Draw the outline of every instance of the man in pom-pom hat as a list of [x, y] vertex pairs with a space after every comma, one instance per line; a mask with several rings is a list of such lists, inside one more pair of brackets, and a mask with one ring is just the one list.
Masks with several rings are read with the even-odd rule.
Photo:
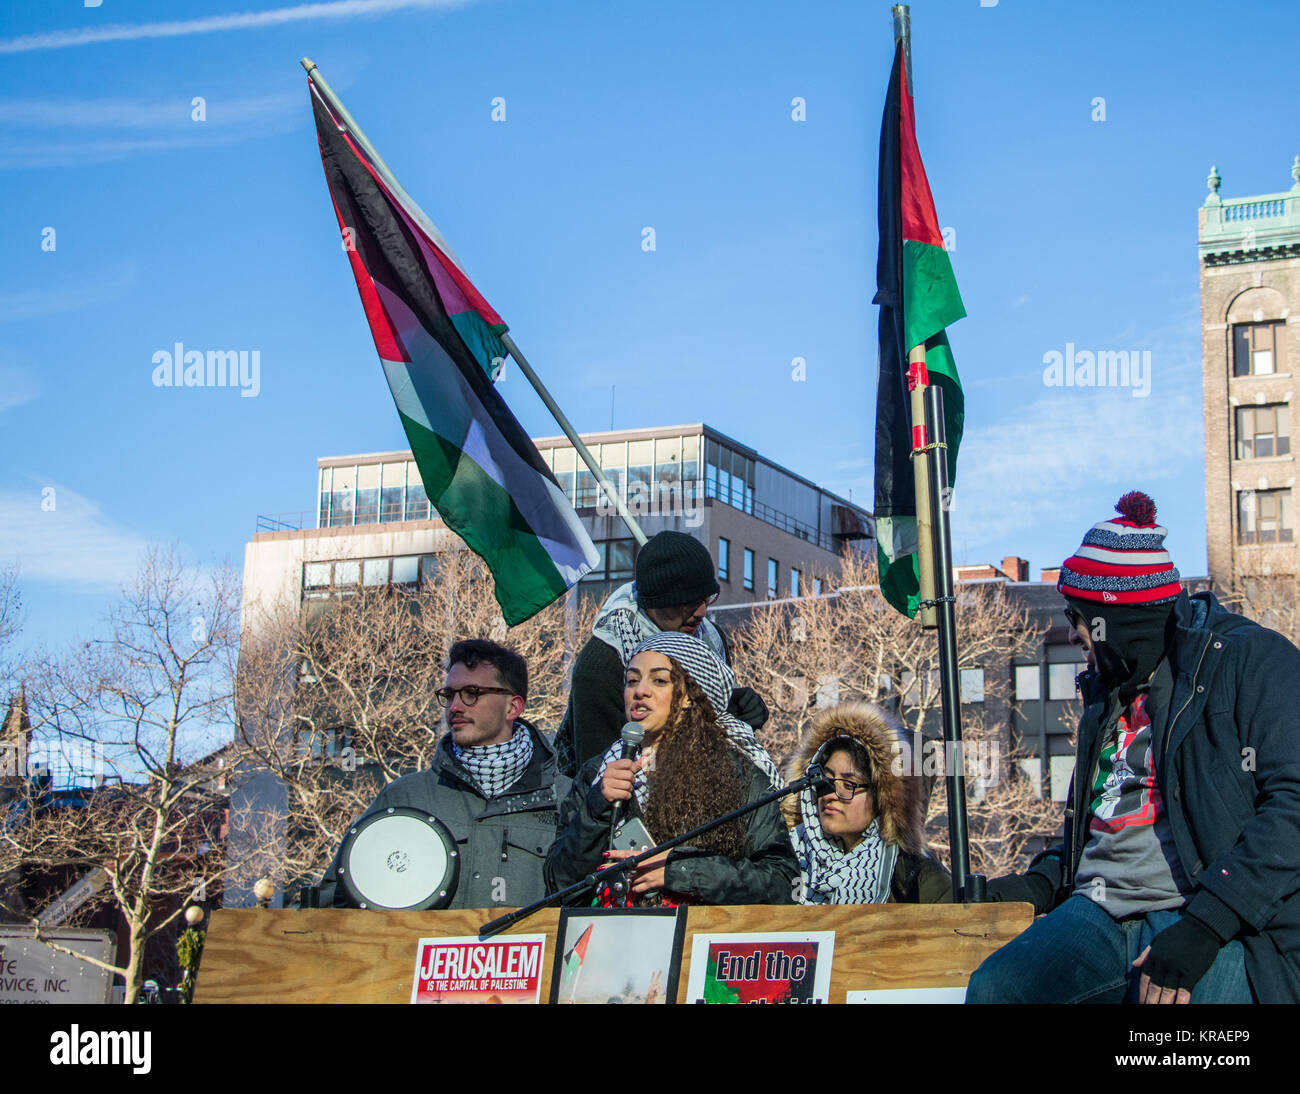
[[1078, 731], [1075, 772], [1065, 810], [1064, 843], [1037, 857], [1026, 874], [990, 881], [990, 899], [1030, 902], [1041, 916], [1024, 934], [989, 957], [972, 976], [966, 998], [971, 1002], [1298, 1002], [1300, 990], [1300, 651], [1282, 636], [1223, 609], [1209, 592], [1187, 596], [1164, 544], [1166, 529], [1155, 524], [1156, 507], [1147, 495], [1133, 491], [1119, 500], [1116, 517], [1094, 524], [1062, 569], [1057, 589], [1065, 596], [1067, 617], [1089, 659], [1078, 680], [1085, 707]]

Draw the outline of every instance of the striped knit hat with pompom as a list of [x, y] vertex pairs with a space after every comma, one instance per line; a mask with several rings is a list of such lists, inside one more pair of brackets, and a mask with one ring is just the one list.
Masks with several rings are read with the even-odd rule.
[[1163, 544], [1168, 530], [1154, 523], [1156, 512], [1155, 504], [1149, 496], [1135, 490], [1122, 496], [1116, 506], [1119, 517], [1095, 524], [1085, 536], [1080, 547], [1062, 566], [1057, 588], [1065, 597], [1101, 603], [1152, 604], [1173, 600], [1179, 596], [1181, 589], [1179, 574]]

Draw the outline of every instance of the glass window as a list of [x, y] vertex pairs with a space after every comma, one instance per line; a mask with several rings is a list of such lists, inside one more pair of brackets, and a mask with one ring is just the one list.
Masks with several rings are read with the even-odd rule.
[[718, 579], [721, 581], [729, 581], [729, 540], [723, 537], [719, 537], [718, 546]]
[[439, 570], [439, 561], [437, 555], [423, 555], [420, 559], [420, 581], [422, 585], [429, 585], [436, 582]]
[[1014, 686], [1015, 698], [1026, 700], [1038, 700], [1040, 696], [1040, 678], [1039, 665], [1019, 665], [1015, 666]]
[[355, 586], [359, 583], [361, 566], [360, 561], [343, 561], [334, 563], [334, 586], [339, 587]]
[[657, 439], [654, 443], [655, 479], [661, 483], [675, 483], [682, 480], [681, 450], [683, 440], [679, 437]]
[[698, 499], [700, 490], [699, 479], [699, 462], [698, 457], [701, 437], [697, 435], [682, 437], [681, 475], [686, 495], [692, 501]]
[[355, 516], [355, 523], [364, 524], [377, 522], [378, 518], [380, 475], [381, 466], [377, 464], [360, 465], [357, 470], [357, 496]]
[[790, 574], [790, 597], [798, 597], [800, 594], [800, 572], [797, 568], [791, 567], [789, 572]]
[[380, 510], [380, 521], [399, 521], [404, 518], [405, 462], [384, 464], [382, 468]]
[[380, 559], [368, 559], [363, 562], [362, 575], [362, 583], [367, 586], [380, 586], [388, 584], [389, 572], [389, 559], [384, 558]]
[[969, 669], [960, 669], [959, 674], [960, 702], [968, 703], [983, 703], [985, 698], [985, 691], [984, 670], [980, 668], [973, 668]]
[[328, 527], [332, 468], [322, 468], [320, 470], [318, 527]]
[[610, 542], [607, 554], [608, 579], [618, 581], [628, 581], [634, 577], [635, 540], [629, 538]]
[[605, 581], [608, 556], [608, 541], [595, 541], [594, 545], [597, 553], [597, 560], [593, 567], [580, 581], [591, 582]]
[[[622, 498], [626, 499], [626, 442], [621, 442], [601, 444], [599, 463], [602, 470]], [[602, 491], [597, 494], [597, 499], [604, 495]]]
[[1048, 664], [1048, 699], [1055, 701], [1066, 701], [1073, 700], [1076, 695], [1075, 677], [1085, 668], [1080, 662]]
[[745, 589], [752, 591], [754, 588], [754, 554], [753, 550], [746, 548], [743, 554], [743, 584]]
[[418, 583], [420, 556], [402, 556], [392, 559], [392, 583], [397, 584], [413, 584]]
[[330, 510], [330, 526], [340, 526], [353, 524], [355, 476], [355, 467], [334, 467], [333, 471]]
[[778, 594], [778, 564], [777, 560], [769, 558], [767, 565], [767, 594], [769, 598], [775, 598]]
[[330, 583], [331, 564], [327, 562], [321, 563], [306, 563], [304, 567], [303, 587], [308, 589], [328, 587]]
[[650, 440], [643, 441], [630, 441], [627, 445], [627, 496], [631, 497], [636, 483], [642, 483], [647, 494], [652, 481], [654, 469], [654, 442]]
[[1290, 488], [1273, 490], [1245, 491], [1238, 492], [1238, 542], [1243, 544], [1293, 542], [1293, 526]]
[[405, 511], [407, 520], [422, 520], [429, 519], [431, 515], [429, 502], [418, 467], [413, 460], [407, 462], [407, 479]]
[[1236, 459], [1246, 459], [1288, 455], [1290, 451], [1289, 438], [1289, 408], [1287, 404], [1268, 404], [1236, 408], [1235, 412], [1236, 434]]
[[553, 450], [554, 456], [554, 464], [553, 469], [558, 483], [572, 505], [575, 497], [575, 487], [574, 476], [576, 452], [572, 447], [561, 447]]
[[1262, 323], [1238, 324], [1233, 327], [1233, 376], [1268, 375], [1286, 371], [1283, 350], [1285, 344], [1284, 322], [1271, 321]]
[[816, 597], [821, 595], [822, 583], [820, 578], [814, 578], [812, 583], [813, 585], [813, 596]]

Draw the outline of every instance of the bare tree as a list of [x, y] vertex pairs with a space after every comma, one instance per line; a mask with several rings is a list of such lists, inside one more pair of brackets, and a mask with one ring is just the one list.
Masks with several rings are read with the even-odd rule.
[[[236, 575], [225, 569], [203, 574], [185, 566], [174, 551], [150, 549], [135, 580], [109, 615], [106, 636], [84, 644], [65, 657], [42, 656], [28, 668], [28, 699], [34, 737], [55, 766], [72, 754], [75, 773], [94, 782], [75, 796], [80, 804], [54, 808], [49, 778], [30, 778], [0, 842], [0, 870], [22, 868], [38, 891], [37, 909], [66, 882], [102, 869], [107, 879], [97, 901], [114, 907], [126, 924], [126, 937], [117, 966], [91, 961], [124, 977], [128, 1003], [141, 991], [146, 949], [152, 939], [171, 928], [190, 898], [202, 899], [223, 875], [224, 781], [237, 764], [230, 742], [233, 667], [237, 644], [239, 587]], [[42, 939], [42, 924], [32, 917], [33, 937]], [[82, 909], [82, 917], [96, 906], [93, 900]]]
[[[754, 610], [732, 637], [738, 676], [767, 696], [774, 714], [760, 735], [775, 758], [789, 753], [810, 714], [845, 700], [866, 700], [891, 709], [917, 746], [900, 758], [909, 772], [923, 776], [931, 790], [927, 835], [937, 852], [946, 855], [948, 839], [943, 773], [954, 759], [941, 744], [941, 702], [936, 634], [898, 612], [880, 595], [874, 566], [851, 552], [843, 558], [837, 589], [830, 594]], [[1012, 601], [998, 583], [961, 585], [957, 589], [958, 668], [972, 671], [963, 690], [962, 721], [972, 870], [994, 874], [1018, 869], [1030, 838], [1053, 830], [1055, 805], [1039, 800], [1030, 781], [1018, 769], [1010, 738], [1010, 666], [1013, 655], [1033, 649], [1038, 637], [1025, 609]]]
[[260, 848], [260, 857], [247, 870], [267, 876], [279, 887], [319, 879], [347, 832], [381, 787], [406, 774], [429, 767], [443, 729], [443, 710], [433, 693], [445, 682], [447, 654], [455, 641], [488, 637], [514, 648], [529, 664], [529, 694], [524, 716], [551, 734], [563, 716], [573, 653], [589, 633], [596, 603], [574, 592], [522, 624], [507, 629], [492, 594], [491, 576], [478, 558], [466, 550], [440, 555], [437, 579], [418, 590], [361, 587], [346, 597], [312, 600], [260, 617], [247, 629], [240, 660], [237, 708], [239, 743], [284, 792], [265, 807], [250, 801], [238, 821], [246, 827], [245, 841]]

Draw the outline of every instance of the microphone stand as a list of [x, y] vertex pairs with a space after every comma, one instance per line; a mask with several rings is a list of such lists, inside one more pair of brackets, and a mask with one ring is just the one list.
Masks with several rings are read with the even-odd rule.
[[531, 904], [490, 921], [480, 928], [479, 939], [485, 940], [543, 909], [561, 903], [585, 890], [618, 878], [642, 862], [663, 852], [685, 843], [730, 821], [789, 795], [814, 786], [824, 778], [823, 770], [815, 766], [804, 776], [781, 789], [774, 791], [676, 837], [591, 873], [579, 881], [561, 890], [549, 894]]

